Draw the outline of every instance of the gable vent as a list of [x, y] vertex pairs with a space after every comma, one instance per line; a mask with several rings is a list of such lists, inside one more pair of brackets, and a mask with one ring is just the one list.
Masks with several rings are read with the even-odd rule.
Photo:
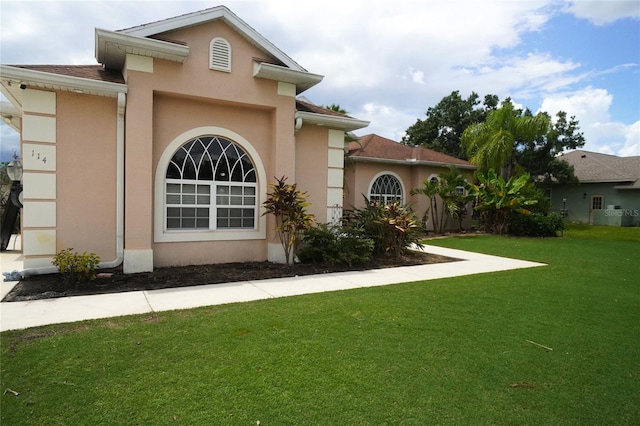
[[217, 37], [210, 41], [210, 69], [231, 72], [231, 47], [229, 43], [225, 38]]

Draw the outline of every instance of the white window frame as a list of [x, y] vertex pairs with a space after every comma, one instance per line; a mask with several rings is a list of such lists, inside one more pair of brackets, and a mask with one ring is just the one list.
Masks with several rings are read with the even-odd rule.
[[[401, 204], [405, 204], [405, 195], [406, 193], [404, 184], [400, 176], [393, 172], [389, 171], [383, 171], [376, 174], [370, 182], [367, 193], [368, 198], [371, 199], [371, 192], [376, 181], [380, 178], [385, 175], [389, 175], [395, 178], [399, 182], [401, 190], [400, 201]], [[384, 203], [390, 202], [385, 198]]]
[[[260, 213], [260, 207], [267, 194], [267, 183], [265, 168], [255, 148], [241, 135], [228, 129], [212, 126], [205, 126], [189, 130], [179, 135], [166, 147], [157, 164], [154, 182], [154, 242], [226, 241], [241, 240], [257, 240], [266, 238], [266, 217]], [[203, 135], [215, 135], [230, 140], [244, 150], [251, 159], [256, 173], [257, 183], [245, 183], [255, 185], [256, 189], [256, 208], [254, 229], [233, 228], [200, 230], [196, 229], [190, 230], [166, 230], [166, 205], [165, 201], [166, 175], [168, 165], [175, 152], [183, 145], [190, 140]], [[215, 184], [220, 183], [226, 185], [241, 185], [241, 182], [226, 182], [211, 181], [213, 196], [215, 196]]]

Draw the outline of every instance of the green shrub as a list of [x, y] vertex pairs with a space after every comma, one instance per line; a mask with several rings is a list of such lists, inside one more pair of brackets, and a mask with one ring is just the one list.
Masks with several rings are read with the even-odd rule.
[[418, 220], [413, 211], [408, 207], [396, 202], [392, 202], [384, 204], [368, 200], [365, 196], [365, 206], [352, 211], [347, 222], [347, 227], [374, 241], [374, 254], [400, 255], [413, 244], [420, 245], [421, 232]]
[[364, 263], [371, 260], [374, 247], [374, 243], [371, 239], [363, 237], [360, 233], [325, 224], [319, 224], [305, 232], [303, 241], [303, 245], [298, 254], [299, 260], [303, 263], [312, 263], [332, 265], [346, 265], [351, 266]]
[[86, 251], [81, 254], [73, 253], [73, 248], [68, 248], [57, 253], [51, 263], [58, 268], [58, 270], [62, 275], [65, 282], [75, 284], [81, 282], [86, 282], [95, 280], [96, 276], [96, 270], [100, 262], [100, 257], [94, 253], [87, 253]]
[[547, 215], [539, 213], [533, 213], [529, 215], [514, 213], [509, 216], [509, 234], [519, 236], [542, 237], [556, 237], [563, 227], [563, 219], [561, 215], [557, 213], [551, 213]]

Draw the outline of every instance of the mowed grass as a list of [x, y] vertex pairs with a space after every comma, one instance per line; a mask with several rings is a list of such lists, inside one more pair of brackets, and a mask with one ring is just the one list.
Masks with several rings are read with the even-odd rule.
[[529, 269], [172, 312], [35, 328], [23, 331], [1, 333], [1, 390], [12, 389], [1, 396], [1, 425], [187, 424], [192, 425], [260, 425], [500, 424], [607, 425], [640, 423], [640, 234], [636, 228], [567, 229], [562, 239], [530, 239], [488, 236], [441, 239], [428, 243], [543, 262], [549, 266]]

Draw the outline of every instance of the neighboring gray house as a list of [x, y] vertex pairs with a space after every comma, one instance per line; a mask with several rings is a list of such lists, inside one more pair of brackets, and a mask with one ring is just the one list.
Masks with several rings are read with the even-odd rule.
[[640, 156], [626, 157], [621, 157], [581, 150], [565, 153], [561, 158], [574, 167], [574, 172], [580, 183], [576, 184], [561, 185], [557, 184], [551, 186], [551, 199], [553, 211], [560, 211], [563, 207], [563, 200], [566, 200], [567, 221], [578, 222], [600, 225], [625, 226], [640, 226]]

